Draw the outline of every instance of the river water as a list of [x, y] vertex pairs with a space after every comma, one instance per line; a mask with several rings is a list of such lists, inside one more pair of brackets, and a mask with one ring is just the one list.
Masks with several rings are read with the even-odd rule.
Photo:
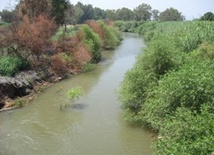
[[[144, 45], [142, 38], [135, 34], [126, 33], [122, 42], [115, 50], [103, 52], [104, 58], [96, 67], [94, 71], [78, 75], [55, 84], [47, 89], [42, 93], [28, 106], [17, 110], [0, 113], [0, 155], [148, 155], [152, 154], [151, 145], [153, 133], [145, 129], [127, 124], [123, 119], [120, 104], [117, 99], [117, 89], [124, 76], [125, 72], [133, 66], [136, 56]], [[70, 89], [77, 86], [81, 87], [84, 92], [80, 99], [61, 112], [59, 106], [67, 101], [65, 94]]]

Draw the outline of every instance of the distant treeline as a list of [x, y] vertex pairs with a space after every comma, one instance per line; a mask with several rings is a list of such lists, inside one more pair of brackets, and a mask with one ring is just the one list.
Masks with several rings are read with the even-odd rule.
[[[39, 14], [48, 14], [52, 17], [54, 17], [57, 22], [61, 24], [64, 23], [69, 24], [73, 24], [73, 25], [82, 23], [88, 20], [94, 20], [107, 19], [115, 21], [115, 20], [132, 21], [143, 21], [141, 20], [148, 21], [152, 20], [159, 21], [182, 21], [186, 18], [177, 9], [173, 8], [169, 8], [162, 12], [158, 10], [154, 9], [148, 4], [143, 3], [132, 10], [124, 7], [119, 9], [113, 10], [108, 9], [106, 10], [96, 7], [94, 7], [90, 4], [84, 4], [79, 2], [75, 5], [70, 3], [69, 1], [63, 0], [42, 0], [38, 2], [36, 1], [31, 1], [27, 0], [23, 1], [21, 0], [14, 10], [10, 11], [4, 10], [0, 13], [2, 20], [6, 22], [12, 22], [16, 18], [18, 14], [26, 14], [31, 17], [37, 16]], [[213, 20], [214, 16], [210, 11], [200, 18], [203, 20]]]

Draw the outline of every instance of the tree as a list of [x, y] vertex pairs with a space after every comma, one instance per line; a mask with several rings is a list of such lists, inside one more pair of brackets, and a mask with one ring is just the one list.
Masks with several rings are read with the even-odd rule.
[[65, 11], [67, 10], [69, 2], [68, 2], [65, 0], [53, 0], [51, 1], [52, 7], [52, 11], [51, 9], [52, 18], [53, 16], [55, 20], [58, 25], [62, 25], [65, 24], [65, 19], [66, 15]]
[[152, 9], [150, 5], [144, 3], [140, 5], [134, 9], [134, 15], [136, 20], [139, 21], [143, 20], [147, 21], [151, 19], [151, 14], [152, 16], [151, 9]]
[[204, 14], [200, 19], [200, 20], [207, 21], [214, 21], [214, 14], [212, 12], [208, 12]]
[[14, 21], [16, 18], [16, 10], [10, 11], [6, 10], [2, 10], [4, 11], [0, 12], [1, 19], [6, 22], [10, 23]]
[[71, 17], [71, 23], [75, 25], [75, 24], [80, 23], [80, 21], [84, 13], [84, 12], [80, 7], [76, 5], [77, 6], [74, 6], [73, 10], [74, 8], [73, 13]]
[[153, 10], [152, 11], [152, 16], [154, 21], [158, 21], [159, 19], [159, 17], [160, 11], [155, 9]]
[[90, 5], [83, 5], [82, 3], [78, 2], [77, 5], [78, 6], [82, 9], [84, 13], [80, 19], [79, 22], [82, 23], [86, 21], [87, 20], [93, 19], [94, 13], [93, 6], [89, 4]]
[[115, 20], [116, 19], [115, 14], [116, 11], [114, 10], [106, 10], [106, 18], [110, 20]]
[[26, 15], [31, 19], [32, 19], [42, 14], [48, 16], [50, 15], [51, 7], [51, 5], [50, 0], [38, 0], [40, 1], [32, 0], [21, 0], [19, 4], [18, 5], [19, 14], [23, 17]]
[[106, 12], [103, 10], [99, 8], [95, 7], [94, 10], [94, 14], [93, 19], [97, 20], [101, 19], [105, 19], [106, 17]]
[[118, 20], [122, 20], [127, 21], [132, 20], [134, 15], [133, 11], [127, 8], [123, 7], [122, 9], [118, 9], [116, 12], [117, 21]]
[[161, 12], [159, 17], [160, 21], [163, 21], [161, 22], [166, 21], [183, 21], [185, 19], [181, 12], [180, 13], [177, 9], [171, 8], [166, 9], [165, 11]]
[[72, 15], [74, 14], [74, 6], [71, 4], [69, 2], [66, 10], [65, 13], [65, 23], [68, 24], [73, 24], [73, 19]]

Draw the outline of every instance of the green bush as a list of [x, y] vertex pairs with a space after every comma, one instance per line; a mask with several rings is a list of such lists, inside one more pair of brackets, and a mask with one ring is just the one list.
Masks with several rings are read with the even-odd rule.
[[[138, 113], [140, 109], [144, 104], [148, 97], [150, 91], [152, 91], [156, 86], [159, 79], [170, 70], [178, 68], [182, 62], [180, 53], [176, 51], [173, 51], [173, 45], [170, 44], [170, 42], [165, 42], [164, 36], [157, 38], [151, 43], [149, 47], [142, 52], [138, 57], [135, 66], [125, 74], [125, 78], [121, 84], [119, 91], [119, 99], [122, 104], [122, 106], [127, 112], [131, 112], [130, 115], [136, 114], [135, 120], [136, 120]], [[135, 121], [127, 118], [132, 118], [127, 114], [124, 115], [127, 116], [126, 120]]]
[[83, 72], [89, 72], [93, 70], [94, 70], [95, 66], [95, 64], [89, 63], [85, 63], [83, 66], [83, 70], [82, 68]]
[[0, 75], [3, 76], [13, 76], [18, 72], [25, 69], [29, 66], [28, 62], [20, 58], [16, 57], [9, 56], [5, 56], [0, 58]]
[[151, 124], [154, 129], [159, 130], [164, 121], [165, 117], [174, 113], [178, 107], [184, 107], [190, 109], [190, 110], [199, 112], [201, 107], [205, 103], [209, 102], [213, 103], [214, 102], [213, 98], [214, 94], [214, 65], [211, 61], [193, 60], [188, 63], [183, 65], [178, 71], [172, 71], [167, 74], [158, 82], [158, 86], [149, 94], [150, 96], [146, 101], [144, 105], [141, 110], [140, 115], [143, 121]]
[[119, 32], [115, 33], [117, 31], [113, 28], [108, 26], [101, 21], [99, 21], [99, 23], [103, 31], [104, 35], [104, 48], [107, 49], [112, 49], [117, 46], [120, 42], [120, 37], [119, 39], [117, 35], [118, 33]]
[[214, 117], [214, 111], [213, 107], [214, 99], [214, 65], [213, 60], [214, 56], [213, 52], [214, 32], [214, 24], [211, 22], [200, 22], [194, 21], [192, 22], [182, 22], [146, 23], [138, 23], [138, 28], [134, 31], [142, 34], [147, 42], [147, 48], [138, 56], [137, 61], [133, 68], [127, 72], [124, 79], [121, 84], [119, 91], [119, 99], [124, 109], [124, 116], [126, 121], [133, 122], [138, 122], [142, 125], [146, 125], [159, 132], [160, 138], [154, 145], [154, 154], [167, 154], [165, 155], [178, 154], [190, 155], [193, 154], [213, 154], [214, 150], [212, 145], [214, 142], [214, 133], [212, 121]]
[[202, 105], [200, 109], [200, 113], [196, 112], [197, 111], [192, 111], [186, 108], [178, 108], [174, 114], [166, 118], [160, 130], [160, 135], [161, 139], [154, 143], [153, 146], [155, 154], [160, 155], [160, 154], [169, 155], [173, 155], [171, 154], [178, 155], [210, 155], [214, 153], [214, 146], [213, 148], [214, 140], [214, 122], [213, 124], [214, 116], [214, 109], [213, 102], [209, 102]]
[[83, 31], [84, 38], [83, 42], [84, 42], [89, 46], [91, 51], [92, 51], [93, 62], [97, 63], [98, 62], [100, 61], [101, 57], [101, 42], [99, 36], [94, 32], [93, 31], [88, 25], [82, 25], [81, 28], [82, 33]]
[[77, 30], [77, 28], [72, 26], [67, 26], [66, 30], [66, 32], [64, 27], [59, 27], [57, 31], [53, 37], [52, 38], [53, 41], [58, 41], [56, 42], [62, 41], [63, 38], [70, 38], [75, 35], [75, 34]]

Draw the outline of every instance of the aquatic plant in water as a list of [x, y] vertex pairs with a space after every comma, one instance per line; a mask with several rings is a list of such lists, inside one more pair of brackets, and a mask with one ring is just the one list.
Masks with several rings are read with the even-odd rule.
[[83, 95], [83, 91], [82, 91], [81, 87], [75, 87], [67, 91], [66, 95], [68, 100], [64, 105], [60, 105], [60, 110], [62, 110], [66, 108], [68, 106], [73, 103], [77, 100], [78, 100], [81, 95]]

